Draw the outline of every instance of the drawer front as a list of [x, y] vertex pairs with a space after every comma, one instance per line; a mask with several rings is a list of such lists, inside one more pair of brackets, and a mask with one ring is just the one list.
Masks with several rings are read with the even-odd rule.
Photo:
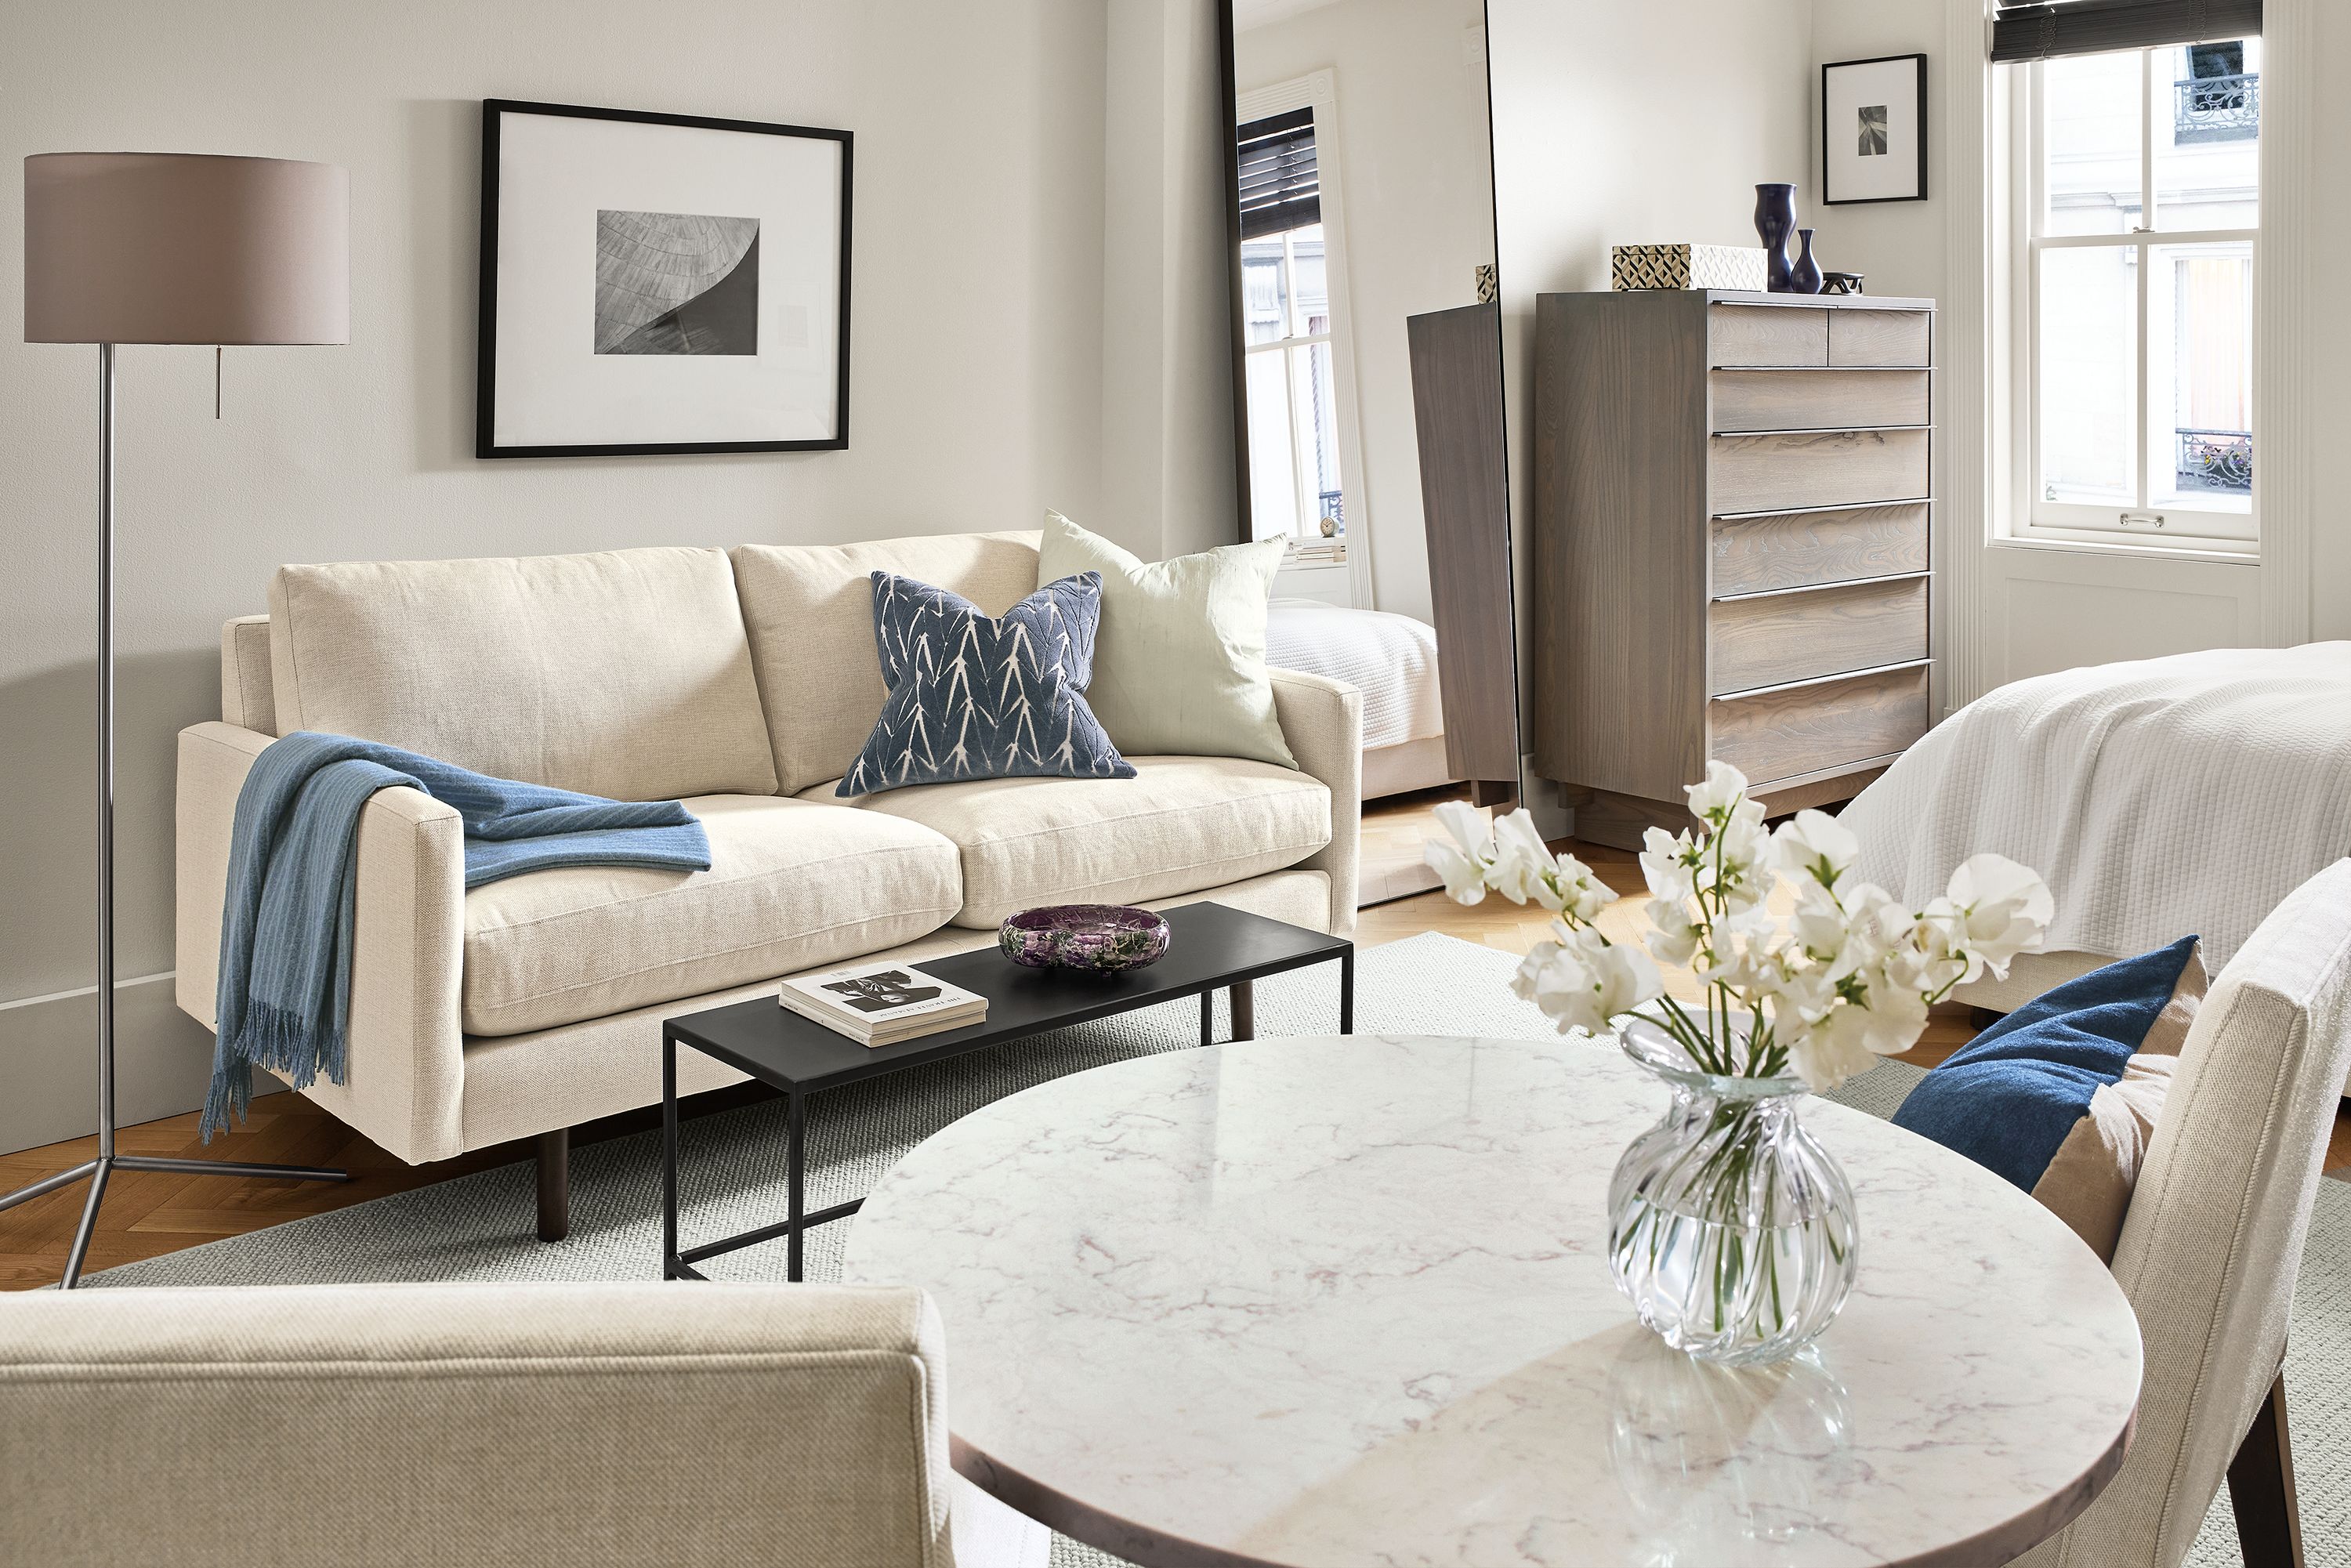
[[1820, 366], [1828, 363], [1828, 311], [1823, 308], [1725, 305], [1709, 308], [1710, 363], [1717, 366]]
[[1717, 515], [1760, 511], [1789, 511], [1849, 504], [1920, 499], [1928, 496], [1929, 433], [1924, 429], [1712, 437], [1709, 484], [1711, 509]]
[[1822, 512], [1807, 512], [1715, 522], [1711, 524], [1712, 593], [1718, 596], [1782, 589], [1926, 570], [1929, 564], [1929, 506], [1920, 502]]
[[1928, 730], [1928, 669], [1924, 666], [1709, 703], [1710, 756], [1735, 765], [1756, 785], [1865, 761], [1902, 751]]
[[1928, 582], [1921, 578], [1888, 583], [1867, 583], [1715, 602], [1709, 607], [1710, 693], [1716, 695], [1925, 658], [1928, 646]]
[[1928, 312], [1845, 308], [1829, 312], [1827, 364], [1842, 366], [1926, 366], [1931, 364], [1931, 318]]
[[1714, 371], [1710, 379], [1712, 403], [1711, 428], [1717, 432], [1773, 431], [1917, 425], [1931, 423], [1928, 371]]

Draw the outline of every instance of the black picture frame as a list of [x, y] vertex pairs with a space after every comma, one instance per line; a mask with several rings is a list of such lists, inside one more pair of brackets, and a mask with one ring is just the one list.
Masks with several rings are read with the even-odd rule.
[[[1822, 166], [1822, 206], [1874, 204], [1929, 199], [1928, 170], [1929, 121], [1928, 56], [1922, 52], [1823, 63], [1819, 100]], [[1861, 197], [1836, 197], [1831, 167], [1829, 114], [1830, 72], [1842, 68], [1907, 61], [1915, 61], [1917, 138], [1915, 194]]]
[[[749, 453], [845, 450], [849, 444], [853, 163], [853, 135], [846, 130], [600, 107], [486, 98], [482, 106], [482, 153], [476, 361], [475, 456], [480, 459]], [[616, 121], [831, 141], [839, 143], [841, 162], [839, 285], [834, 434], [827, 438], [797, 440], [501, 444], [496, 440], [497, 319], [497, 271], [500, 233], [501, 117], [510, 113]]]

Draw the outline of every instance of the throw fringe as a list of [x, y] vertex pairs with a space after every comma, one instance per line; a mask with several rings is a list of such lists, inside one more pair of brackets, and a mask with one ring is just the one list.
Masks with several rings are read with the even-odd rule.
[[233, 1040], [224, 1036], [216, 1040], [214, 1068], [200, 1125], [200, 1141], [208, 1145], [215, 1132], [227, 1130], [232, 1113], [240, 1121], [249, 1116], [252, 1066], [260, 1066], [286, 1078], [296, 1091], [312, 1086], [323, 1070], [331, 1082], [345, 1082], [348, 1038], [342, 1028], [317, 1023], [284, 1009], [256, 999], [249, 1002], [244, 1025]]

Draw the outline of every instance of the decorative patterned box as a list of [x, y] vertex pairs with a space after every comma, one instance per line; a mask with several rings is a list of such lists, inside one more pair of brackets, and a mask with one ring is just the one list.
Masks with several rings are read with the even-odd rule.
[[1677, 244], [1611, 246], [1611, 287], [1615, 290], [1706, 288], [1764, 291], [1767, 287], [1766, 252], [1760, 246]]

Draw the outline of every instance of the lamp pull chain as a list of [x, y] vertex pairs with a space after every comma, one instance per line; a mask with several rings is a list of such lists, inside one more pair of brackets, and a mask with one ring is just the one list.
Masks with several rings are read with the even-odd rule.
[[225, 346], [216, 344], [215, 349], [215, 421], [221, 420], [222, 415], [222, 361]]

